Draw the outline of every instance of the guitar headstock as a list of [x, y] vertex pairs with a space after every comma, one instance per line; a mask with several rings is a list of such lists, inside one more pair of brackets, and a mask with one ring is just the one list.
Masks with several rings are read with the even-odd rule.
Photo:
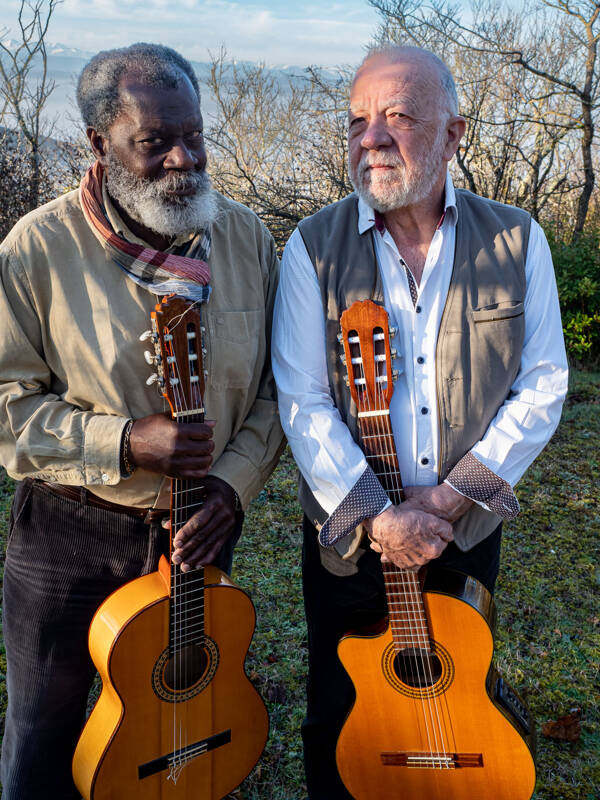
[[395, 374], [392, 368], [392, 352], [390, 348], [389, 324], [388, 315], [384, 308], [370, 300], [356, 302], [340, 316], [341, 332], [338, 338], [343, 345], [344, 352], [343, 360], [347, 367], [350, 392], [360, 414], [388, 409], [393, 391], [393, 381]]
[[195, 304], [175, 295], [169, 295], [162, 300], [151, 314], [152, 330], [151, 336], [155, 349], [153, 360], [157, 367], [158, 379], [163, 396], [167, 399], [174, 419], [181, 421], [203, 421], [204, 407], [203, 402], [205, 385], [204, 380], [201, 318]]

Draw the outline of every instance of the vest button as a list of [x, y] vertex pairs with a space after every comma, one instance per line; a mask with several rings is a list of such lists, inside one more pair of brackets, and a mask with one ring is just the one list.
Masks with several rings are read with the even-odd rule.
[[421, 457], [421, 463], [422, 465], [426, 465], [429, 463], [429, 459], [427, 457], [423, 457], [422, 459]]
[[426, 415], [428, 412], [428, 408], [426, 407], [422, 407], [421, 409], [421, 413], [424, 415]]
[[420, 305], [417, 305], [415, 309], [416, 313], [421, 313], [422, 309]]
[[417, 359], [417, 363], [419, 364], [423, 364], [425, 362], [425, 358], [423, 356], [419, 356]]

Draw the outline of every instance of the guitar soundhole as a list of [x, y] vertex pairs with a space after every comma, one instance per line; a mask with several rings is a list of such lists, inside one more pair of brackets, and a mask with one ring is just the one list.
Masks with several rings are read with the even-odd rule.
[[443, 673], [442, 663], [435, 653], [430, 653], [417, 648], [409, 648], [399, 652], [393, 660], [393, 669], [401, 682], [413, 688], [419, 688], [433, 686], [439, 681]]
[[179, 650], [171, 657], [167, 648], [163, 651], [154, 666], [152, 677], [152, 683], [155, 693], [164, 701], [179, 703], [190, 699], [201, 692], [209, 685], [217, 670], [220, 658], [216, 642], [210, 636], [204, 635], [203, 644], [193, 644]]
[[199, 681], [205, 673], [209, 662], [209, 657], [203, 646], [196, 644], [182, 649], [166, 662], [163, 674], [163, 681], [166, 687], [173, 691], [183, 691], [188, 689]]

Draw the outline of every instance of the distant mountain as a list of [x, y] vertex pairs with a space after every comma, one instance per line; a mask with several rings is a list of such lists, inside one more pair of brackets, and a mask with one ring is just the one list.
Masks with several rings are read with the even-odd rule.
[[[71, 136], [81, 124], [75, 100], [75, 90], [78, 77], [84, 66], [95, 53], [90, 52], [71, 47], [60, 43], [49, 43], [47, 47], [48, 57], [48, 72], [50, 80], [54, 81], [55, 85], [46, 105], [45, 118], [54, 124], [54, 133], [58, 136]], [[290, 65], [271, 65], [267, 68], [272, 72], [281, 88], [285, 89], [289, 80], [296, 77], [300, 80], [304, 71], [302, 67]], [[210, 72], [210, 63], [190, 61], [201, 83], [207, 80]], [[203, 92], [203, 110], [209, 115], [215, 111], [215, 104], [208, 92]], [[41, 74], [41, 64], [37, 64], [31, 72], [34, 79]], [[252, 62], [242, 61], [233, 61], [238, 66], [256, 66]], [[3, 42], [13, 50], [17, 43], [8, 39]]]

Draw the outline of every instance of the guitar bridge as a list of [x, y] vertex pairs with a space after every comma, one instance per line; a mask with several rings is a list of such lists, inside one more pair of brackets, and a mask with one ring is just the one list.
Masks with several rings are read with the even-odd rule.
[[451, 753], [429, 752], [383, 752], [379, 755], [383, 766], [396, 766], [410, 768], [433, 769], [450, 769], [483, 767], [483, 754], [471, 753]]

